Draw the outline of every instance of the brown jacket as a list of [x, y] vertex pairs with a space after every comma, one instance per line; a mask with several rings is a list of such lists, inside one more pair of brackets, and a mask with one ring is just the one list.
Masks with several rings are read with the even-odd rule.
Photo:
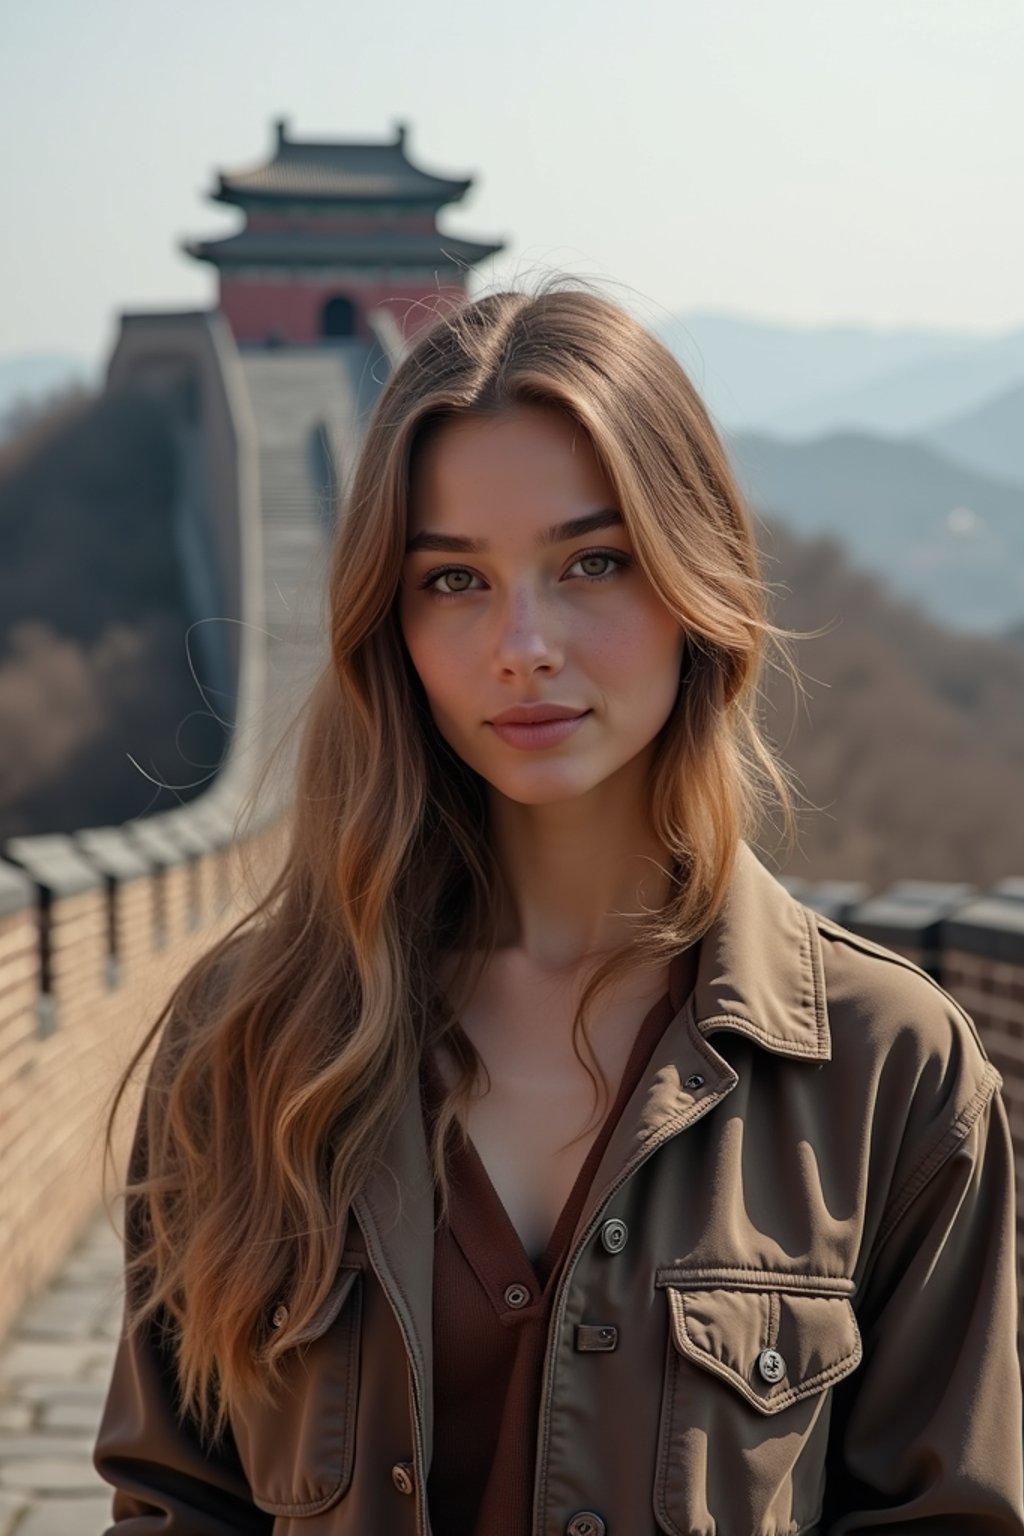
[[[795, 1532], [1020, 1535], [1024, 1527], [1011, 1146], [998, 1081], [967, 1015], [917, 967], [801, 906], [742, 845], [725, 909], [703, 942], [694, 998], [669, 1026], [610, 1140], [576, 1230], [555, 1304], [546, 1355], [530, 1536], [795, 1536]], [[277, 1410], [243, 1402], [216, 1454], [204, 1455], [189, 1424], [175, 1422], [168, 1364], [148, 1332], [120, 1346], [94, 1458], [114, 1488], [117, 1536], [435, 1536], [423, 1496], [431, 1456], [433, 1203], [418, 1095], [413, 1091], [380, 1169], [355, 1206], [335, 1291], [292, 1363], [288, 1395]]]

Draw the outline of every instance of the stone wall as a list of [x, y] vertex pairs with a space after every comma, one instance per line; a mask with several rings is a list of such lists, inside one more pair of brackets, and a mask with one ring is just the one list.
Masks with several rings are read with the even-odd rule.
[[[228, 813], [195, 806], [147, 822], [65, 836], [12, 839], [0, 864], [0, 1337], [31, 1295], [54, 1273], [95, 1211], [101, 1196], [105, 1119], [116, 1083], [137, 1045], [188, 965], [250, 906], [250, 891], [276, 854], [282, 829], [271, 825], [238, 843]], [[129, 1101], [120, 1117], [114, 1160], [120, 1178], [137, 1105]]]

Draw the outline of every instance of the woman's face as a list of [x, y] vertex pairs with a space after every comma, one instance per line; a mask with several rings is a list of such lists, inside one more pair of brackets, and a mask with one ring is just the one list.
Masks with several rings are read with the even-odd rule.
[[[457, 754], [498, 792], [523, 804], [548, 803], [585, 794], [649, 749], [675, 704], [684, 647], [684, 633], [638, 566], [611, 490], [585, 433], [557, 408], [526, 404], [489, 418], [461, 417], [438, 428], [416, 455], [411, 493], [409, 538], [399, 599], [401, 629], [439, 731]], [[554, 725], [505, 724], [499, 717], [508, 710], [558, 705], [575, 717]]]

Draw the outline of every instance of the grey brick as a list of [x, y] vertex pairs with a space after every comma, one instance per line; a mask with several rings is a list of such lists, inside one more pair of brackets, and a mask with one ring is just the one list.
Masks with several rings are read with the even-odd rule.
[[28, 1502], [23, 1496], [0, 1491], [0, 1536], [11, 1536], [19, 1522], [19, 1518], [28, 1507]]
[[80, 1494], [87, 1494], [105, 1486], [93, 1467], [89, 1457], [55, 1454], [51, 1456], [30, 1456], [20, 1459], [4, 1459], [0, 1464], [0, 1488], [25, 1493], [43, 1494], [57, 1491]]
[[[30, 1428], [34, 1417], [34, 1409], [31, 1403], [12, 1398], [0, 1401], [0, 1430], [3, 1434], [12, 1433], [22, 1433]], [[0, 1439], [0, 1450], [3, 1444]]]
[[99, 1426], [102, 1404], [92, 1402], [72, 1403], [59, 1401], [43, 1405], [40, 1410], [40, 1425], [43, 1429], [53, 1432], [66, 1431], [87, 1433], [93, 1438]]
[[49, 1498], [36, 1503], [17, 1526], [17, 1536], [99, 1536], [111, 1523], [111, 1495], [108, 1489], [92, 1497], [66, 1498]]
[[73, 1342], [67, 1341], [20, 1340], [16, 1338], [0, 1355], [0, 1389], [29, 1377], [50, 1377], [63, 1380], [90, 1379], [90, 1374], [96, 1367], [110, 1369], [113, 1363], [114, 1345], [109, 1341], [98, 1340]]
[[75, 1404], [86, 1403], [101, 1406], [105, 1397], [105, 1387], [98, 1383], [76, 1382], [64, 1382], [50, 1378], [23, 1380], [18, 1387], [18, 1400], [33, 1404], [51, 1404], [58, 1403]]
[[59, 1434], [54, 1432], [49, 1434], [9, 1435], [0, 1443], [0, 1481], [6, 1465], [36, 1459], [66, 1458], [72, 1460], [79, 1458], [89, 1459], [91, 1452], [91, 1443], [86, 1434]]

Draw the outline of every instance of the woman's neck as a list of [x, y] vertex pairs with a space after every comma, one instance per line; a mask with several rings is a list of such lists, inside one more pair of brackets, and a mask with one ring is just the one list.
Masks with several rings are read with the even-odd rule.
[[490, 822], [496, 858], [505, 882], [498, 938], [499, 948], [517, 949], [540, 969], [568, 970], [627, 941], [641, 911], [660, 908], [669, 895], [672, 879], [669, 854], [649, 823], [648, 762], [636, 759], [584, 795], [542, 805], [523, 804], [492, 793], [490, 804]]

